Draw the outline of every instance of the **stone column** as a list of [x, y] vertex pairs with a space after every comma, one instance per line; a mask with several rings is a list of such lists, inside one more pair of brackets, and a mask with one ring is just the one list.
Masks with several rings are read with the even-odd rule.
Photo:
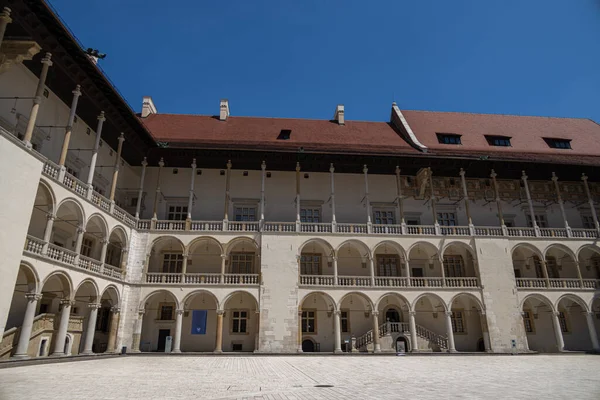
[[135, 322], [133, 335], [132, 342], [132, 353], [140, 353], [140, 347], [141, 335], [143, 324], [143, 317], [146, 309], [138, 309], [138, 316]]
[[374, 311], [373, 313], [372, 311], [373, 331], [374, 348], [373, 351], [375, 353], [380, 353], [381, 351], [381, 347], [379, 333], [379, 326], [378, 317], [379, 313], [378, 311]]
[[185, 283], [185, 276], [187, 272], [187, 267], [189, 254], [187, 253], [183, 253], [182, 256], [183, 260], [182, 261], [181, 280], [181, 283]]
[[451, 319], [452, 313], [451, 311], [445, 311], [446, 320], [446, 324], [448, 339], [448, 352], [456, 352], [454, 338], [453, 332], [452, 323]]
[[[404, 264], [406, 270], [405, 275], [407, 279], [407, 285], [408, 287], [412, 286], [411, 277], [410, 265], [410, 261], [407, 256]], [[402, 257], [401, 259], [401, 264], [402, 262]]]
[[65, 135], [64, 137], [58, 165], [64, 169], [66, 159], [73, 127], [78, 101], [81, 94], [80, 85], [76, 85], [76, 89], [72, 92], [73, 94], [73, 98], [66, 128], [65, 129]]
[[259, 231], [263, 231], [264, 227], [265, 217], [265, 190], [266, 168], [266, 162], [262, 160], [261, 167], [261, 183], [260, 206], [260, 210]]
[[341, 331], [340, 327], [341, 323], [340, 318], [341, 320], [341, 312], [337, 310], [335, 311], [334, 312], [334, 341], [335, 345], [334, 349], [334, 353], [339, 354], [337, 353], [342, 353], [341, 346]]
[[333, 264], [334, 280], [334, 285], [338, 286], [338, 271], [337, 256], [333, 256], [332, 259]]
[[367, 222], [367, 231], [369, 234], [372, 233], [372, 229], [371, 210], [369, 194], [368, 177], [368, 170], [367, 165], [364, 165], [363, 168], [364, 177], [365, 181], [365, 198], [367, 217], [366, 224]]
[[7, 26], [8, 24], [12, 22], [12, 20], [10, 17], [11, 9], [5, 6], [0, 14], [0, 47], [2, 44], [3, 40]]
[[552, 312], [553, 325], [554, 329], [557, 346], [559, 352], [563, 352], [564, 350], [564, 341], [561, 328], [560, 326], [559, 317], [559, 312]]
[[124, 248], [121, 249], [121, 255], [120, 264], [119, 266], [121, 270], [122, 274], [126, 274], [128, 257], [128, 249]]
[[539, 227], [535, 218], [534, 208], [533, 205], [533, 201], [532, 201], [527, 181], [528, 177], [525, 173], [525, 171], [522, 171], [522, 181], [523, 181], [530, 212], [530, 215], [532, 223], [532, 225], [533, 229], [534, 227], [535, 235], [539, 237], [540, 235], [540, 231]]
[[221, 284], [224, 284], [225, 282], [226, 267], [227, 261], [228, 256], [226, 254], [222, 254], [221, 256], [222, 260], [221, 265]]
[[479, 315], [480, 319], [481, 328], [485, 351], [489, 353], [492, 352], [490, 343], [490, 339], [487, 321], [487, 317], [485, 312], [478, 310]]
[[296, 167], [296, 200], [295, 198], [296, 206], [296, 232], [300, 232], [301, 230], [301, 222], [300, 215], [301, 211], [300, 196], [300, 172], [301, 168], [299, 162], [297, 162]]
[[298, 333], [297, 337], [298, 347], [297, 352], [299, 353], [303, 353], [302, 346], [303, 333], [302, 330], [302, 311], [303, 310], [299, 309], [298, 314]]
[[162, 157], [158, 163], [159, 167], [157, 175], [157, 180], [156, 189], [153, 207], [152, 225], [152, 229], [155, 229], [156, 227], [157, 216], [157, 212], [159, 197], [161, 194], [160, 184], [162, 168], [165, 166], [164, 161]]
[[585, 312], [587, 324], [593, 349], [596, 353], [600, 351], [600, 345], [598, 339], [597, 332], [595, 327], [593, 318], [594, 314], [595, 313], [589, 312]]
[[51, 53], [46, 53], [44, 57], [41, 61], [42, 67], [36, 90], [35, 96], [24, 136], [23, 140], [27, 148], [32, 149], [31, 141], [33, 134], [40, 105], [42, 101], [43, 91], [44, 89], [49, 67], [52, 65], [51, 57]]
[[557, 197], [557, 201], [559, 205], [567, 234], [568, 237], [572, 237], [572, 234], [570, 226], [569, 226], [561, 194], [558, 182], [558, 178], [555, 174], [555, 172], [552, 172], [552, 181], [553, 181]]
[[588, 177], [584, 174], [582, 174], [582, 179], [584, 187], [588, 200], [590, 206], [590, 210], [595, 226], [596, 230], [600, 236], [600, 226], [597, 214], [596, 214], [594, 202], [589, 189], [588, 181]]
[[52, 214], [48, 214], [47, 217], [47, 222], [44, 233], [44, 238], [43, 236], [44, 243], [42, 249], [42, 254], [45, 255], [47, 254], [53, 228], [53, 224], [56, 217]]
[[335, 209], [335, 188], [334, 175], [335, 169], [332, 162], [331, 162], [329, 171], [330, 171], [331, 194], [331, 198], [332, 218], [332, 231], [334, 234], [337, 230], [336, 214]]
[[465, 176], [465, 172], [461, 167], [459, 174], [461, 178], [461, 182], [463, 191], [463, 196], [468, 223], [469, 231], [470, 231], [470, 235], [474, 236], [475, 235], [475, 231], [470, 211], [470, 206], [469, 202], [467, 186]]
[[227, 163], [226, 178], [225, 198], [224, 203], [224, 210], [223, 229], [228, 230], [229, 213], [230, 197], [230, 184], [231, 172], [232, 164], [230, 159]]
[[144, 158], [141, 164], [142, 166], [142, 170], [140, 180], [140, 186], [139, 188], [135, 215], [136, 219], [139, 219], [140, 217], [141, 206], [143, 194], [144, 182], [146, 170], [147, 165], [148, 165], [146, 156]]
[[197, 167], [196, 163], [196, 159], [194, 157], [191, 167], [192, 169], [190, 187], [188, 201], [188, 209], [186, 219], [186, 230], [190, 230], [191, 228], [192, 214], [192, 210], [194, 194], [194, 190], [196, 171]]
[[109, 199], [113, 204], [114, 201], [118, 179], [119, 172], [121, 164], [121, 158], [123, 143], [125, 141], [124, 134], [125, 133], [121, 133], [118, 139], [118, 144], [114, 167], [110, 193]]
[[101, 240], [102, 247], [101, 250], [100, 260], [99, 261], [103, 264], [107, 263], [106, 262], [106, 258], [107, 250], [109, 242], [106, 237]]
[[216, 336], [214, 353], [218, 354], [222, 353], [222, 346], [223, 324], [223, 318], [224, 310], [218, 310], [216, 311], [217, 317]]
[[85, 231], [83, 225], [78, 225], [77, 232], [75, 251], [76, 254], [75, 259], [75, 264], [78, 265], [83, 240]]
[[[524, 331], [525, 333], [524, 338], [523, 336], [525, 347], [529, 353], [530, 350], [528, 342], [527, 333], [528, 332]], [[524, 326], [525, 326], [525, 322], [524, 319], [526, 315], [526, 313], [525, 312], [521, 312], [523, 319], [522, 321]]]
[[90, 310], [88, 318], [87, 325], [85, 332], [84, 346], [83, 350], [81, 354], [86, 355], [90, 355], [94, 354], [92, 350], [93, 343], [97, 319], [97, 314], [98, 310], [102, 305], [98, 303], [89, 303], [88, 307]]
[[443, 260], [443, 258], [440, 254], [438, 260], [440, 266], [442, 278], [442, 285], [443, 287], [447, 286], [446, 278], [445, 274], [445, 270]]
[[28, 293], [24, 296], [27, 298], [27, 304], [21, 328], [16, 351], [13, 357], [22, 359], [29, 358], [28, 351], [29, 343], [33, 326], [34, 319], [38, 301], [42, 298], [42, 294]]
[[411, 338], [411, 352], [416, 352], [419, 350], [418, 347], [418, 342], [416, 328], [416, 312], [414, 311], [409, 311], [409, 327]]
[[433, 217], [434, 225], [434, 227], [436, 235], [440, 235], [441, 233], [440, 227], [437, 215], [436, 206], [436, 199], [434, 193], [433, 183], [432, 172], [431, 168], [428, 168], [428, 175], [430, 187], [430, 199]]
[[400, 177], [401, 169], [397, 165], [395, 170], [396, 180], [397, 203], [398, 211], [398, 216], [400, 220], [402, 235], [407, 233], [405, 218], [404, 213], [403, 200], [401, 182], [401, 175]]
[[580, 265], [579, 261], [574, 261], [575, 263], [577, 275], [579, 280], [579, 284], [581, 288], [584, 288], [583, 280], [581, 272]]
[[371, 286], [374, 287], [375, 287], [375, 279], [374, 262], [373, 257], [369, 256], [369, 266], [371, 282]]
[[98, 118], [98, 124], [97, 126], [95, 140], [91, 158], [90, 165], [87, 182], [88, 188], [87, 197], [89, 201], [92, 198], [93, 188], [93, 181], [99, 148], [103, 126], [103, 124], [106, 119], [103, 111], [102, 110]]
[[546, 282], [546, 287], [549, 288], [550, 288], [549, 274], [548, 273], [546, 260], [542, 259], [540, 261], [542, 268], [543, 275]]
[[56, 333], [54, 350], [52, 354], [54, 356], [61, 356], [65, 355], [64, 349], [65, 345], [68, 328], [72, 304], [73, 306], [75, 302], [69, 299], [61, 299], [62, 309], [60, 315], [59, 327], [57, 333]]
[[120, 311], [119, 307], [111, 307], [111, 315], [110, 328], [107, 348], [107, 352], [113, 353], [117, 352], [116, 345], [118, 327]]
[[496, 179], [497, 175], [492, 168], [490, 176], [492, 179], [495, 195], [495, 200], [497, 207], [498, 216], [500, 225], [504, 236], [508, 236], [508, 231], [504, 221], [501, 203], [497, 181]]
[[181, 341], [182, 326], [182, 322], [184, 310], [182, 309], [177, 309], [176, 312], [176, 316], [175, 333], [173, 342], [173, 346], [172, 353], [181, 353], [180, 345]]

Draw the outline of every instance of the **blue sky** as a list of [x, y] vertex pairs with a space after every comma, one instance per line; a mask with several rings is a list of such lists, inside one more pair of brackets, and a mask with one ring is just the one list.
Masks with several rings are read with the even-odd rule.
[[223, 1], [174, 0], [170, 2], [151, 0], [50, 0], [59, 14], [83, 44], [109, 54], [100, 64], [135, 111], [141, 110], [141, 96], [151, 95], [160, 112], [203, 114], [218, 114], [219, 98], [229, 98], [232, 115], [330, 119], [337, 103], [345, 104], [347, 120], [389, 120], [391, 102], [395, 100], [402, 109], [411, 109], [553, 116], [587, 117], [600, 122], [600, 0], [398, 0], [344, 1], [322, 0], [235, 0]]

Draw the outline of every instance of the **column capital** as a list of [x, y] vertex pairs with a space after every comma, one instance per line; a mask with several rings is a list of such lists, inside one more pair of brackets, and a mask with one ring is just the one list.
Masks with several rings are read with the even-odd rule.
[[497, 174], [496, 174], [494, 169], [491, 169], [490, 177], [493, 179], [495, 179], [497, 176]]
[[124, 133], [122, 131], [118, 138], [118, 141], [121, 143], [125, 141]]
[[296, 164], [296, 169], [295, 167], [296, 172], [300, 172], [301, 169], [300, 164], [298, 161]]
[[56, 216], [52, 214], [47, 214], [46, 219], [47, 217], [47, 221], [52, 221], [50, 220], [54, 221], [56, 218]]
[[7, 24], [12, 22], [12, 20], [10, 17], [11, 9], [8, 7], [3, 7], [3, 9], [1, 13], [0, 14], [0, 20], [5, 20]]
[[409, 311], [409, 315], [414, 317], [415, 315], [416, 317], [416, 311]]
[[104, 111], [101, 111], [97, 118], [100, 121], [105, 121], [106, 119]]
[[216, 314], [222, 316], [224, 315], [225, 311], [226, 310], [224, 310], [218, 309], [220, 310], [216, 310]]
[[146, 310], [144, 308], [140, 308], [139, 310], [138, 308], [138, 316], [142, 316], [144, 315]]
[[583, 311], [582, 314], [588, 316], [592, 317], [597, 313], [595, 313], [592, 311]]
[[582, 175], [581, 180], [585, 182], [587, 182], [588, 178], [586, 174], [584, 173], [582, 173]]
[[451, 317], [452, 315], [452, 311], [444, 311], [444, 312], [447, 317]]
[[559, 179], [558, 178], [555, 173], [556, 172], [552, 172], [552, 176], [551, 179], [554, 183], [555, 182]]
[[221, 254], [222, 261], [223, 260], [227, 260], [228, 256], [227, 254]]
[[258, 315], [260, 314], [260, 310], [255, 310], [254, 314], [255, 312], [255, 315], [259, 316]]
[[117, 314], [115, 313], [120, 313], [120, 307], [114, 306], [112, 307], [111, 308], [111, 312]]
[[85, 228], [81, 225], [78, 225], [77, 229], [77, 233], [80, 234], [84, 233], [86, 232]]
[[72, 92], [73, 95], [76, 96], [81, 96], [82, 92], [81, 91], [81, 86], [78, 84], [77, 84], [75, 89]]
[[165, 163], [164, 164], [164, 159], [161, 157], [159, 162], [158, 165], [160, 168], [164, 167]]
[[110, 241], [106, 238], [102, 238], [100, 241], [101, 244], [103, 245], [107, 245], [109, 242]]
[[230, 161], [229, 159], [226, 165], [227, 169], [231, 169], [232, 167], [231, 159]]
[[335, 169], [333, 163], [330, 163], [330, 167], [329, 169], [330, 173], [334, 173]]
[[379, 316], [380, 312], [379, 314], [379, 311], [372, 311], [372, 313], [371, 311], [372, 315], [376, 317]]
[[400, 167], [398, 166], [396, 166], [395, 170], [395, 174], [399, 176], [401, 171]]
[[53, 64], [51, 60], [51, 58], [52, 54], [49, 52], [47, 52], [44, 56], [41, 61], [42, 64], [45, 64], [49, 66], [52, 66]]
[[101, 308], [101, 304], [99, 303], [88, 303], [88, 308], [93, 309], [97, 309]]
[[367, 174], [368, 170], [367, 166], [365, 163], [363, 166], [363, 173], [366, 174]]
[[187, 258], [189, 257], [189, 253], [187, 252], [183, 252], [182, 255], [183, 258]]
[[297, 313], [298, 313], [298, 317], [302, 317], [302, 314], [303, 312], [300, 308]]
[[197, 158], [193, 158], [191, 166], [194, 170], [195, 169], [197, 168], [196, 159]]
[[484, 310], [477, 310], [480, 316], [484, 316], [486, 315], [486, 311]]
[[552, 313], [555, 317], [559, 317], [560, 316], [560, 312], [558, 311], [552, 311]]
[[36, 301], [36, 302], [42, 299], [42, 294], [34, 293], [28, 293], [24, 295], [28, 301]]
[[75, 301], [67, 298], [60, 300], [60, 304], [64, 306], [68, 306], [71, 307], [75, 305]]
[[142, 162], [141, 164], [144, 168], [148, 165], [147, 158], [148, 157], [144, 157]]
[[266, 170], [266, 162], [263, 160], [261, 164], [261, 168], [263, 172], [264, 171]]
[[528, 177], [525, 172], [526, 171], [522, 170], [522, 175], [521, 179], [524, 181], [525, 181], [529, 178]]
[[176, 309], [175, 312], [177, 315], [184, 315], [182, 314], [186, 311], [183, 309]]
[[463, 168], [460, 168], [459, 174], [462, 178], [463, 177], [465, 176], [465, 172]]

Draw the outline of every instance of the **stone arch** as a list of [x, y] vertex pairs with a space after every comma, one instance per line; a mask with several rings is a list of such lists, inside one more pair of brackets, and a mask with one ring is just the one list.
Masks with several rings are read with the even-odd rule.
[[155, 296], [160, 294], [164, 294], [166, 296], [164, 297], [170, 296], [174, 302], [176, 306], [176, 310], [180, 308], [180, 303], [176, 295], [172, 292], [168, 290], [164, 289], [160, 289], [152, 292], [145, 296], [143, 300], [140, 302], [140, 306], [139, 309], [145, 309], [145, 305], [148, 303], [151, 298]]
[[27, 289], [34, 293], [38, 293], [42, 286], [41, 285], [39, 275], [37, 271], [34, 266], [30, 263], [25, 261], [21, 261], [19, 269], [23, 268], [24, 275], [25, 275], [28, 281], [33, 283], [33, 287]]
[[474, 301], [480, 311], [484, 312], [485, 308], [482, 302], [475, 296], [471, 293], [466, 293], [462, 292], [464, 293], [459, 293], [457, 294], [452, 297], [447, 305], [447, 310], [451, 310], [453, 304], [455, 300], [456, 300], [460, 297], [467, 297], [471, 300]]
[[521, 302], [520, 305], [520, 310], [523, 310], [526, 302], [527, 300], [532, 298], [537, 300], [540, 302], [545, 304], [550, 307], [551, 312], [555, 312], [556, 310], [553, 303], [545, 296], [541, 294], [537, 293], [527, 295]]
[[204, 289], [199, 289], [193, 291], [186, 295], [182, 301], [181, 302], [182, 307], [184, 307], [196, 296], [200, 294], [206, 294], [215, 302], [217, 309], [222, 309], [219, 300], [215, 294], [208, 290]]
[[60, 271], [54, 271], [45, 278], [40, 286], [40, 290], [43, 292], [45, 285], [50, 282], [53, 278], [57, 278], [61, 283], [63, 285], [63, 289], [66, 289], [68, 293], [67, 293], [65, 297], [70, 299], [74, 296], [73, 287], [73, 283], [71, 278], [66, 272]]
[[529, 243], [522, 243], [524, 242], [514, 245], [511, 249], [511, 257], [515, 258], [514, 257], [514, 252], [520, 248], [524, 248], [527, 249], [532, 252], [542, 260], [544, 259], [544, 253], [536, 246]]
[[582, 309], [584, 311], [589, 313], [590, 309], [587, 303], [580, 297], [574, 294], [565, 294], [558, 298], [557, 300], [554, 306], [555, 306], [555, 310], [559, 310], [559, 306], [562, 300], [570, 300], [575, 303], [579, 305]]
[[340, 257], [340, 252], [343, 247], [348, 245], [352, 245], [355, 249], [356, 247], [360, 253], [365, 252], [365, 254], [361, 254], [361, 256], [369, 258], [372, 258], [372, 254], [368, 246], [363, 242], [359, 240], [355, 239], [350, 239], [343, 242], [335, 249], [334, 253], [336, 257]]
[[71, 197], [68, 197], [64, 199], [57, 205], [56, 211], [57, 209], [57, 214], [61, 207], [67, 207], [71, 206], [75, 208], [72, 209], [76, 211], [80, 220], [80, 223], [83, 224], [87, 222], [87, 219], [85, 215], [85, 212], [80, 202], [75, 198]]
[[310, 296], [317, 295], [321, 295], [332, 307], [332, 311], [336, 311], [337, 309], [337, 304], [333, 298], [328, 294], [326, 292], [318, 291], [314, 291], [307, 294], [299, 301], [298, 306], [301, 309], [304, 304], [304, 303]]
[[425, 241], [418, 241], [410, 246], [407, 250], [407, 254], [410, 259], [410, 255], [414, 248], [418, 250], [419, 246], [424, 246], [426, 251], [427, 250], [431, 250], [435, 256], [435, 254], [437, 254], [439, 259], [439, 250], [437, 246], [436, 246], [432, 243]]
[[372, 311], [374, 310], [374, 306], [373, 302], [370, 297], [363, 293], [354, 291], [355, 292], [351, 292], [347, 293], [343, 296], [342, 296], [337, 305], [336, 309], [340, 310], [341, 306], [345, 299], [351, 296], [355, 295], [361, 298], [366, 304], [367, 308], [371, 309], [368, 311]]
[[[106, 294], [107, 295], [112, 299], [114, 300], [115, 304], [113, 305], [118, 306], [121, 304], [120, 294], [118, 289], [114, 284], [110, 284], [106, 287], [105, 287], [100, 296], [100, 299], [104, 298]], [[114, 297], [110, 295], [113, 293]]]
[[86, 222], [85, 221], [86, 230], [87, 232], [87, 227], [91, 221], [97, 218], [100, 222], [99, 226], [104, 229], [103, 230], [104, 237], [108, 237], [109, 232], [108, 223], [103, 215], [99, 213], [95, 213], [91, 215], [90, 215]]
[[317, 243], [327, 250], [329, 250], [331, 254], [326, 255], [327, 257], [331, 257], [335, 255], [335, 251], [332, 245], [327, 241], [323, 239], [319, 238], [311, 238], [302, 243], [298, 248], [298, 256], [301, 256], [301, 254], [305, 247], [306, 246], [311, 243]]
[[590, 250], [591, 251], [599, 256], [600, 256], [600, 248], [598, 245], [592, 244], [585, 244], [577, 249], [576, 256], [577, 256], [577, 260], [579, 260], [581, 256], [581, 253], [586, 250]]
[[129, 239], [127, 233], [124, 228], [120, 225], [116, 225], [109, 233], [108, 236], [109, 240], [113, 235], [113, 234], [123, 241], [123, 247], [125, 248], [127, 247], [129, 243]]
[[558, 243], [554, 243], [549, 245], [544, 249], [543, 253], [546, 258], [548, 256], [548, 252], [553, 249], [557, 249], [570, 256], [572, 260], [577, 260], [576, 255], [570, 248], [562, 244]]
[[48, 218], [56, 214], [56, 202], [54, 194], [50, 186], [40, 180], [35, 196], [31, 214], [30, 216], [27, 234], [39, 238], [44, 238], [44, 236], [47, 224]]
[[74, 296], [76, 296], [78, 291], [88, 284], [93, 288], [95, 295], [95, 299], [99, 299], [100, 292], [98, 286], [96, 282], [90, 278], [85, 278], [84, 280], [80, 282], [74, 292]]
[[198, 245], [203, 241], [207, 240], [208, 242], [216, 245], [219, 249], [221, 254], [225, 254], [225, 250], [223, 244], [213, 237], [209, 236], [200, 236], [191, 241], [187, 246], [185, 250], [189, 255], [189, 253], [194, 246]]
[[48, 194], [51, 201], [52, 208], [50, 213], [54, 214], [55, 213], [57, 208], [56, 204], [57, 204], [56, 196], [53, 190], [51, 185], [43, 178], [40, 178], [38, 189], [41, 187], [46, 191], [46, 194]]
[[406, 260], [407, 258], [407, 254], [404, 248], [398, 243], [391, 240], [385, 240], [376, 244], [371, 251], [371, 253], [374, 257], [379, 248], [382, 246], [390, 246], [397, 252], [401, 259]]
[[428, 292], [424, 293], [423, 293], [416, 298], [415, 299], [411, 305], [411, 310], [415, 310], [417, 304], [420, 299], [425, 298], [433, 298], [439, 301], [440, 303], [444, 308], [442, 311], [448, 311], [447, 305], [445, 301], [438, 295], [434, 293]]
[[235, 291], [230, 293], [226, 295], [220, 303], [221, 304], [223, 309], [226, 309], [227, 305], [227, 304], [232, 298], [238, 294], [246, 295], [253, 299], [255, 305], [257, 310], [258, 310], [258, 301], [255, 296], [251, 293], [247, 291], [243, 290], [237, 290]]
[[473, 259], [477, 261], [477, 256], [476, 252], [471, 245], [460, 241], [451, 241], [451, 242], [443, 244], [442, 245], [440, 249], [440, 253], [443, 256], [446, 252], [451, 246], [455, 246], [466, 249], [469, 255], [470, 254]]
[[150, 246], [151, 252], [157, 244], [163, 241], [170, 240], [174, 241], [176, 243], [180, 246], [181, 246], [181, 250], [184, 251], [186, 247], [185, 246], [181, 240], [174, 236], [170, 235], [166, 235], [164, 236], [160, 236], [154, 239], [151, 244]]
[[379, 297], [375, 303], [375, 310], [378, 310], [380, 305], [381, 305], [382, 300], [388, 296], [396, 297], [399, 300], [407, 305], [409, 309], [409, 311], [412, 311], [412, 305], [408, 299], [401, 294], [397, 292], [386, 292]]
[[248, 237], [236, 237], [231, 240], [224, 246], [225, 254], [229, 256], [230, 255], [233, 248], [239, 243], [243, 243], [245, 242], [250, 243], [255, 250], [257, 255], [259, 254], [260, 247], [257, 242], [253, 239]]

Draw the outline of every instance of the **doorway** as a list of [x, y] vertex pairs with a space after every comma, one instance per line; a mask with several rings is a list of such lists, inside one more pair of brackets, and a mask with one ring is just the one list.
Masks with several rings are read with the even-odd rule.
[[158, 337], [158, 341], [157, 352], [164, 352], [165, 350], [166, 338], [171, 335], [170, 334], [170, 329], [160, 329], [159, 332]]
[[408, 344], [407, 339], [401, 336], [397, 338], [396, 343], [396, 352], [399, 353], [404, 353], [408, 351]]
[[391, 308], [387, 310], [385, 315], [386, 319], [386, 322], [400, 322], [400, 315], [398, 311], [394, 308]]
[[314, 352], [315, 350], [314, 342], [311, 340], [307, 339], [302, 342], [302, 348], [303, 352]]

